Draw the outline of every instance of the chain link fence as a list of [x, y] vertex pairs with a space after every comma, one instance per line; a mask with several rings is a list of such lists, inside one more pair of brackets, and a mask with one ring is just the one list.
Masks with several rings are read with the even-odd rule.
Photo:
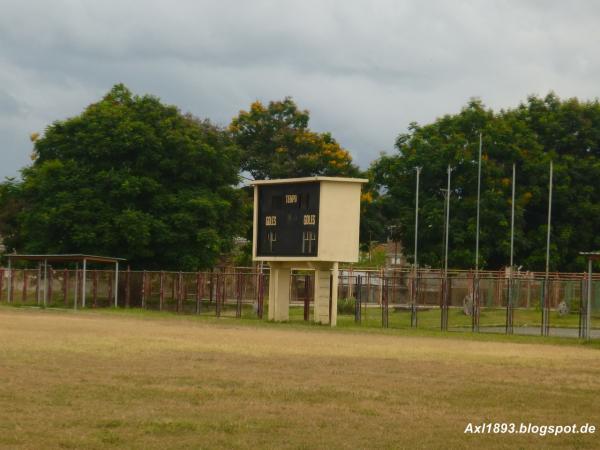
[[[455, 271], [446, 274], [438, 270], [359, 270], [345, 269], [340, 271], [338, 286], [338, 325], [356, 323], [368, 327], [410, 328], [519, 334], [539, 334], [569, 337], [586, 337], [588, 274], [555, 273], [547, 279], [542, 273], [528, 272], [524, 273]], [[196, 272], [142, 271], [123, 270], [119, 274], [118, 287], [114, 282], [114, 270], [88, 270], [86, 276], [86, 292], [83, 296], [82, 270], [48, 270], [46, 278], [40, 269], [0, 269], [0, 302], [9, 304], [66, 308], [98, 308], [115, 307], [115, 289], [119, 289], [116, 307], [139, 308], [177, 313], [242, 318], [267, 318], [265, 312], [268, 307], [268, 270], [258, 271], [252, 268], [235, 268]], [[313, 316], [314, 274], [309, 271], [293, 271], [290, 292], [290, 321], [310, 321]], [[595, 275], [592, 281], [590, 329], [590, 338], [600, 338], [600, 275]]]

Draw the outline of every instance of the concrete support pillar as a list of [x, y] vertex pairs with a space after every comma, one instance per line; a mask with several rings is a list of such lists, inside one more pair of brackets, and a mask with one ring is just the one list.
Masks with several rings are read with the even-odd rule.
[[[314, 322], [322, 324], [329, 324], [336, 327], [337, 317], [338, 263], [333, 263], [333, 270], [329, 270], [331, 266], [327, 265], [318, 267], [315, 272], [314, 316]], [[331, 296], [331, 318], [329, 317], [330, 309], [330, 294]]]
[[[338, 264], [336, 261], [333, 265], [331, 273], [332, 277], [331, 304], [331, 317], [330, 324], [332, 327], [337, 325], [337, 307], [338, 291], [339, 275]], [[352, 286], [351, 278], [348, 278], [349, 286]]]
[[276, 321], [289, 321], [289, 305], [291, 274], [291, 269], [275, 262], [270, 262], [269, 300], [268, 319]]

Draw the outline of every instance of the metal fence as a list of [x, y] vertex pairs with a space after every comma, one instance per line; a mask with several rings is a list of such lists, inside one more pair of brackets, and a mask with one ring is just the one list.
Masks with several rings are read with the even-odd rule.
[[[587, 319], [588, 278], [586, 274], [554, 273], [548, 280], [540, 273], [471, 272], [457, 271], [446, 274], [433, 270], [408, 271], [360, 270], [340, 270], [338, 285], [338, 325], [353, 323], [372, 327], [437, 329], [445, 330], [566, 336], [600, 338], [600, 274], [593, 277], [590, 310], [590, 330], [586, 329]], [[120, 271], [118, 283], [118, 307], [140, 308], [180, 313], [262, 319], [268, 304], [268, 270], [259, 272], [251, 268], [231, 268], [233, 269], [196, 272], [138, 271]], [[84, 296], [81, 270], [49, 270], [45, 281], [40, 269], [0, 269], [0, 302], [22, 305], [75, 308], [115, 307], [114, 271], [105, 270], [87, 270]], [[290, 321], [309, 321], [313, 315], [314, 274], [307, 271], [294, 271], [290, 293]]]

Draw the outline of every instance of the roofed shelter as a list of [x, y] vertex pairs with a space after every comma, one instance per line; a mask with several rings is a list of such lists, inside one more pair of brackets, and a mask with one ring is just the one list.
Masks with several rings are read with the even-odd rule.
[[[28, 261], [36, 261], [43, 264], [44, 270], [44, 306], [47, 306], [47, 294], [48, 290], [47, 275], [47, 268], [48, 262], [74, 262], [77, 266], [82, 263], [83, 274], [82, 275], [82, 307], [86, 307], [86, 279], [87, 263], [115, 264], [115, 292], [114, 307], [118, 306], [118, 280], [119, 262], [126, 259], [120, 258], [103, 256], [79, 254], [50, 254], [46, 255], [34, 254], [7, 254], [8, 262], [8, 269], [10, 273], [13, 260]], [[9, 283], [8, 288], [10, 293], [12, 288], [11, 283], [11, 276], [8, 280]], [[74, 303], [76, 309], [77, 302]]]

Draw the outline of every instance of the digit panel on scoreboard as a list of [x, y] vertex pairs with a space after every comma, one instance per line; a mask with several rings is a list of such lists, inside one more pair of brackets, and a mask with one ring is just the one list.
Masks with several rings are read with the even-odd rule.
[[320, 182], [309, 183], [262, 185], [258, 186], [258, 203], [257, 256], [318, 256], [318, 227]]

